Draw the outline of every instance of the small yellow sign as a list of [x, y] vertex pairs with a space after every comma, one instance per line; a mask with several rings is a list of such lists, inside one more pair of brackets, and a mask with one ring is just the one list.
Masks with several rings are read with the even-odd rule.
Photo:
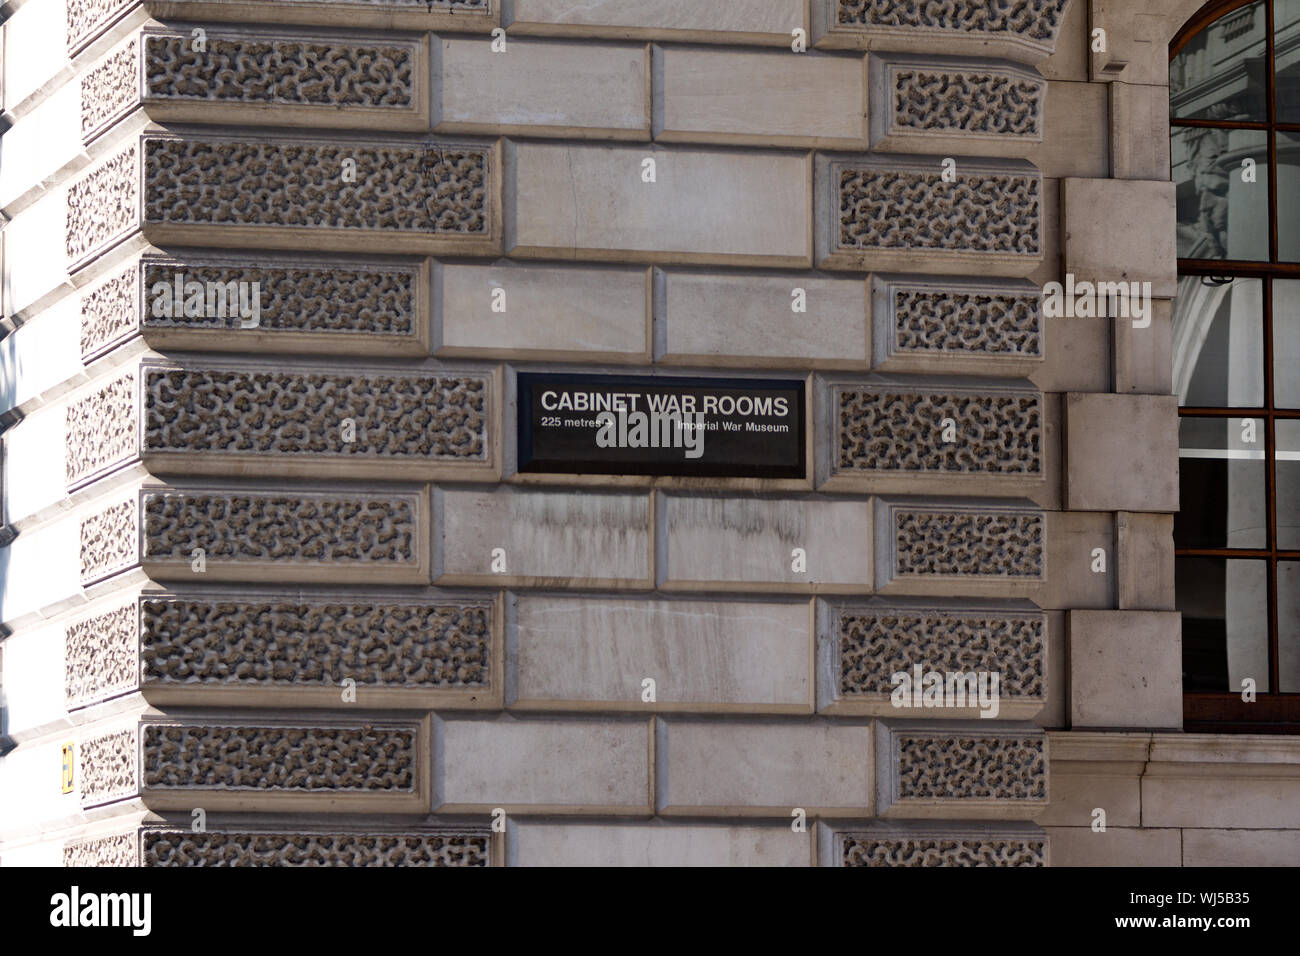
[[74, 788], [74, 773], [73, 769], [75, 745], [72, 741], [63, 745], [62, 750], [62, 793], [72, 793]]

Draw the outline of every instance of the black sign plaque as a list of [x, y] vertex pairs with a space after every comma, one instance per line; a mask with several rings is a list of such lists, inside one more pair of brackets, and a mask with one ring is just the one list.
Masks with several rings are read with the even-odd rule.
[[654, 376], [536, 374], [520, 373], [517, 378], [518, 420], [518, 468], [519, 472], [704, 477], [746, 477], [800, 479], [805, 478], [805, 384], [797, 380], [694, 378]]

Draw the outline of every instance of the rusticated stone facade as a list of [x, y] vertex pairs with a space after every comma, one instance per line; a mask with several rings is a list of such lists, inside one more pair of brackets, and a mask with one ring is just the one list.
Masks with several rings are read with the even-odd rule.
[[1046, 841], [951, 837], [947, 838], [891, 837], [862, 834], [844, 834], [840, 840], [841, 865], [851, 867], [940, 867], [945, 866], [990, 867], [1042, 867], [1046, 861]]
[[489, 836], [485, 833], [290, 833], [212, 832], [202, 834], [148, 828], [142, 831], [143, 866], [355, 866], [480, 867], [489, 865]]

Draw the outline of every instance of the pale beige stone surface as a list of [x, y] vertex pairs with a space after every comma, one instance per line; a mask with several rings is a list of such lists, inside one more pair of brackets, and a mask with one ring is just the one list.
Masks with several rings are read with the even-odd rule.
[[1066, 507], [1071, 510], [1175, 512], [1179, 511], [1177, 397], [1171, 396], [1069, 394], [1065, 402]]
[[1241, 767], [1219, 766], [1212, 772], [1183, 774], [1175, 767], [1156, 775], [1149, 773], [1142, 780], [1143, 825], [1150, 827], [1273, 829], [1300, 830], [1300, 774], [1293, 766], [1288, 776], [1256, 775]]
[[1037, 166], [1045, 178], [1085, 177], [1107, 177], [1110, 167], [1110, 131], [1108, 123], [1109, 104], [1105, 86], [1090, 82], [1050, 82], [1047, 93], [1043, 142], [1012, 155], [1021, 155]]
[[1096, 832], [1087, 827], [1058, 827], [1046, 826], [1046, 830], [1051, 841], [1052, 867], [1176, 867], [1181, 865], [1181, 830], [1168, 828], [1138, 829], [1108, 827], [1105, 832]]
[[499, 807], [509, 812], [644, 814], [651, 813], [651, 759], [653, 743], [650, 720], [520, 720], [505, 716], [494, 720], [434, 719], [434, 811], [445, 813], [487, 813]]
[[[808, 266], [811, 258], [810, 162], [807, 155], [781, 152], [743, 153], [657, 147], [585, 146], [509, 143], [506, 162], [513, 171], [512, 209], [508, 211], [507, 251], [514, 256], [649, 262], [732, 263], [779, 266]], [[655, 181], [646, 183], [650, 167], [645, 161], [652, 159]]]
[[644, 824], [606, 825], [573, 824], [561, 825], [527, 821], [513, 823], [508, 831], [507, 864], [512, 866], [699, 867], [794, 867], [811, 865], [811, 831], [795, 834], [788, 825], [766, 826], [720, 826]]
[[[771, 499], [683, 497], [664, 495], [662, 501], [668, 527], [663, 586], [691, 590], [733, 589], [748, 590], [834, 591], [838, 593], [868, 593], [872, 587], [871, 556], [871, 510], [867, 501], [781, 500]], [[794, 570], [801, 557], [806, 571]], [[802, 549], [804, 555], [796, 556], [795, 549]]]
[[434, 128], [440, 132], [472, 132], [613, 139], [648, 138], [650, 129], [650, 84], [649, 51], [645, 45], [614, 45], [549, 41], [509, 40], [505, 52], [493, 52], [491, 40], [483, 38], [442, 38], [435, 42], [436, 72], [440, 101], [435, 99]]
[[[1149, 320], [1121, 317], [1113, 318], [1113, 361], [1114, 391], [1123, 394], [1143, 394], [1166, 395], [1173, 392], [1173, 343], [1172, 302], [1168, 300], [1154, 300]], [[1091, 390], [1070, 388], [1070, 392]]]
[[1054, 762], [1051, 768], [1052, 801], [1037, 821], [1042, 826], [1077, 827], [1090, 828], [1094, 822], [1094, 811], [1099, 809], [1105, 811], [1105, 822], [1108, 827], [1140, 827], [1142, 822], [1139, 776], [1142, 764], [1120, 764], [1077, 765]]
[[436, 354], [447, 356], [475, 355], [538, 359], [593, 358], [616, 362], [645, 362], [649, 356], [650, 323], [649, 278], [646, 269], [602, 268], [577, 269], [527, 265], [500, 261], [491, 264], [435, 263]]
[[1107, 392], [1111, 390], [1111, 332], [1112, 320], [1105, 318], [1073, 317], [1043, 317], [1046, 354], [1041, 367], [1028, 377], [1045, 392]]
[[1099, 611], [1075, 610], [1068, 613], [1070, 650], [1071, 726], [1075, 728], [1104, 727], [1181, 729], [1183, 714], [1181, 620], [1177, 613], [1146, 611]]
[[1175, 609], [1175, 569], [1173, 535], [1174, 515], [1120, 512], [1117, 516], [1117, 551], [1118, 605], [1120, 609], [1171, 611]]
[[1176, 293], [1176, 211], [1174, 183], [1166, 181], [1067, 178], [1062, 180], [1061, 218], [1064, 272], [1081, 282], [1151, 282], [1151, 295], [1170, 298]]
[[1036, 65], [1039, 72], [1050, 80], [1088, 81], [1088, 53], [1089, 41], [1087, 4], [1081, 0], [1075, 0], [1067, 5], [1064, 19], [1058, 33], [1055, 51]]
[[1118, 81], [1109, 84], [1111, 117], [1110, 138], [1111, 175], [1118, 179], [1147, 180], [1164, 180], [1170, 177], [1169, 122], [1169, 91], [1167, 80], [1157, 85], [1139, 85]]
[[713, 142], [764, 146], [785, 145], [840, 149], [860, 149], [866, 146], [866, 96], [865, 65], [862, 57], [778, 52], [719, 51], [701, 48], [655, 47], [655, 74], [662, 87], [662, 98], [656, 101], [654, 132], [656, 140], [666, 142]]
[[540, 33], [628, 37], [661, 37], [698, 42], [754, 42], [788, 46], [792, 43], [792, 30], [808, 28], [805, 0], [514, 0], [512, 14], [506, 21], [511, 34]]
[[658, 812], [669, 815], [770, 816], [793, 819], [792, 811], [803, 808], [809, 816], [861, 816], [871, 814], [871, 736], [869, 726], [818, 721], [797, 723], [744, 723], [661, 719], [658, 737], [656, 782]]
[[[437, 583], [486, 586], [649, 587], [651, 583], [651, 503], [647, 494], [605, 494], [440, 488], [435, 490], [435, 526], [438, 536], [435, 548], [435, 579]], [[501, 549], [505, 571], [492, 571], [496, 549]]]
[[[811, 613], [808, 603], [633, 600], [519, 595], [511, 657], [516, 670], [512, 704], [514, 709], [593, 709], [638, 712], [704, 710], [766, 713], [809, 713], [812, 709]], [[646, 679], [653, 680], [653, 701], [647, 700]]]
[[1286, 830], [1197, 829], [1188, 827], [1182, 831], [1183, 847], [1183, 865], [1191, 867], [1200, 866], [1264, 866], [1291, 867], [1300, 866], [1300, 830]]
[[[1054, 609], [1083, 608], [1114, 608], [1116, 601], [1116, 556], [1114, 515], [1103, 512], [1052, 512], [1048, 524], [1047, 548], [1049, 575], [1037, 599], [1041, 606]], [[1105, 554], [1097, 555], [1098, 548]]]

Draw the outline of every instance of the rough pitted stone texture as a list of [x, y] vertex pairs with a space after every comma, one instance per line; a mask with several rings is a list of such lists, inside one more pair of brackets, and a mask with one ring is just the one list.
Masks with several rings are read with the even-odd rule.
[[138, 327], [136, 271], [133, 266], [81, 297], [80, 345], [83, 361], [93, 356], [132, 332]]
[[1044, 555], [1044, 522], [1041, 515], [1032, 513], [899, 510], [894, 511], [896, 544], [895, 571], [901, 575], [969, 576], [1038, 578], [1042, 576]]
[[[354, 458], [483, 461], [487, 458], [487, 381], [483, 377], [305, 373], [278, 371], [254, 372], [216, 370], [148, 369], [145, 380], [144, 451], [273, 455], [321, 455]], [[340, 424], [347, 418], [355, 424], [355, 441], [344, 441]]]
[[78, 48], [116, 14], [139, 0], [66, 0], [67, 45], [70, 51]]
[[[1037, 394], [1008, 395], [902, 392], [892, 390], [843, 388], [838, 390], [839, 432], [839, 470], [998, 475], [1034, 477], [1042, 474], [1042, 401]], [[956, 428], [954, 443], [944, 443], [944, 419], [951, 419]]]
[[138, 99], [138, 55], [135, 43], [129, 43], [91, 71], [82, 79], [80, 87], [81, 111], [81, 129], [83, 140], [87, 139]]
[[115, 379], [93, 393], [68, 406], [65, 415], [65, 475], [68, 485], [73, 485], [113, 465], [124, 462], [136, 456], [138, 451], [135, 405], [135, 374], [126, 374]]
[[299, 40], [250, 37], [210, 37], [205, 52], [193, 51], [190, 36], [153, 35], [145, 38], [145, 79], [148, 98], [154, 99], [400, 109], [411, 106], [414, 98], [415, 49], [414, 45]]
[[133, 146], [118, 154], [93, 172], [70, 186], [67, 193], [66, 248], [68, 260], [76, 262], [105, 245], [115, 237], [138, 225], [139, 205], [139, 187], [137, 173], [137, 148]]
[[68, 843], [63, 847], [63, 866], [68, 867], [133, 867], [139, 864], [136, 832], [127, 833]]
[[365, 727], [340, 728], [267, 726], [185, 726], [150, 724], [143, 726], [143, 786], [156, 789], [202, 789], [206, 790], [409, 793], [416, 789], [417, 735], [415, 728]]
[[178, 273], [187, 281], [206, 283], [259, 283], [262, 304], [258, 333], [287, 332], [334, 333], [343, 336], [366, 334], [415, 337], [417, 267], [393, 266], [366, 268], [313, 267], [308, 265], [230, 265], [148, 262], [143, 266], [145, 298], [144, 328], [236, 328], [242, 320], [236, 315], [212, 316], [154, 315], [152, 290], [160, 283], [172, 286]]
[[836, 0], [836, 23], [846, 27], [877, 28], [883, 27], [940, 30], [981, 34], [1010, 34], [1036, 41], [1054, 42], [1069, 0], [919, 0]]
[[138, 523], [136, 501], [128, 500], [84, 519], [80, 526], [81, 579], [84, 584], [128, 567], [138, 560]]
[[144, 555], [150, 558], [190, 561], [193, 549], [203, 549], [208, 560], [308, 562], [340, 561], [401, 565], [416, 562], [419, 525], [412, 501], [405, 497], [388, 499], [343, 495], [305, 495], [231, 492], [149, 493], [144, 496]]
[[343, 866], [488, 867], [490, 837], [482, 833], [311, 833], [193, 832], [145, 829], [142, 836], [144, 864], [148, 866], [281, 866], [288, 867]]
[[1045, 800], [1047, 791], [1046, 764], [1043, 738], [1032, 736], [920, 735], [898, 733], [893, 737], [897, 767], [894, 796], [899, 799], [959, 799]]
[[139, 616], [135, 602], [69, 625], [65, 629], [65, 698], [69, 710], [133, 690], [139, 683], [138, 642]]
[[926, 173], [848, 166], [838, 169], [839, 211], [838, 246], [842, 249], [917, 250], [1033, 256], [1041, 255], [1042, 183], [1036, 176], [1007, 173], [957, 173], [955, 182], [944, 183], [939, 172]]
[[1006, 357], [1041, 357], [1043, 353], [1041, 329], [1041, 298], [1034, 294], [1004, 294], [921, 289], [896, 287], [892, 297], [892, 309], [895, 351], [908, 353], [973, 354]]
[[137, 775], [136, 732], [133, 727], [85, 740], [78, 748], [77, 767], [80, 777], [81, 800], [84, 807], [134, 796], [137, 791]]
[[141, 655], [143, 681], [170, 684], [273, 686], [332, 685], [347, 677], [366, 687], [433, 689], [471, 689], [488, 687], [491, 679], [492, 609], [488, 605], [442, 604], [428, 606], [386, 603], [315, 603], [156, 599], [142, 602]]
[[838, 617], [840, 692], [845, 697], [868, 696], [886, 698], [893, 693], [892, 674], [910, 671], [913, 665], [944, 673], [997, 672], [1000, 676], [1000, 695], [1009, 700], [1045, 698], [1045, 625], [1042, 615], [977, 613], [973, 612], [910, 611], [899, 609], [843, 609]]
[[1046, 88], [1045, 81], [1033, 81], [1008, 73], [921, 69], [893, 70], [893, 125], [896, 129], [930, 132], [970, 133], [1035, 138], [1041, 137], [1043, 130], [1042, 95]]
[[[485, 235], [489, 232], [487, 183], [488, 161], [486, 149], [473, 147], [414, 147], [218, 141], [148, 137], [145, 141], [146, 219], [149, 223], [375, 230], [430, 234]], [[348, 184], [340, 179], [344, 158], [356, 161], [356, 181]]]
[[1040, 840], [987, 838], [888, 838], [865, 835], [845, 835], [842, 844], [842, 865], [850, 867], [1043, 867], [1046, 859], [1046, 843]]

